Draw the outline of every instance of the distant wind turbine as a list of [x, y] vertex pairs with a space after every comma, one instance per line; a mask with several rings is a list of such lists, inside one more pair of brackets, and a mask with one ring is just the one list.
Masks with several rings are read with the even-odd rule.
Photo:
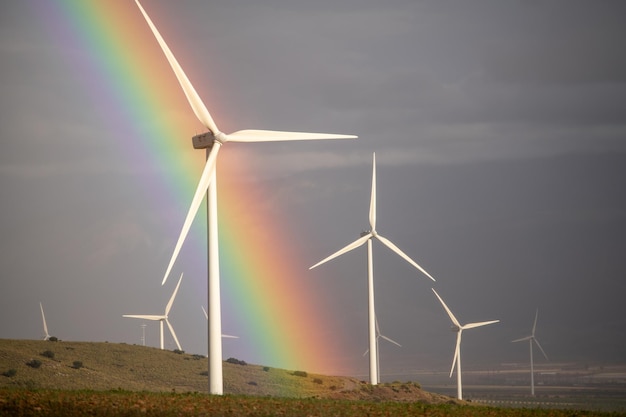
[[[377, 370], [377, 374], [378, 378], [377, 382], [379, 383], [381, 382], [380, 378], [380, 374], [379, 351], [379, 339], [382, 338], [387, 341], [396, 345], [401, 348], [401, 345], [397, 342], [386, 336], [381, 333], [380, 330], [377, 318], [376, 318], [375, 322], [376, 328], [376, 346], [378, 355], [377, 356], [377, 364], [376, 362]], [[363, 356], [367, 355], [369, 352], [369, 348], [364, 352]]]
[[361, 233], [361, 237], [348, 245], [309, 268], [312, 269], [345, 253], [363, 245], [367, 241], [368, 259], [368, 312], [370, 364], [370, 381], [372, 385], [378, 384], [378, 353], [376, 341], [374, 296], [372, 241], [374, 238], [378, 240], [390, 249], [408, 262], [432, 280], [435, 281], [434, 278], [389, 240], [377, 233], [376, 228], [376, 161], [374, 152], [373, 157], [372, 184], [369, 215], [370, 231]]
[[535, 342], [546, 359], [548, 361], [548, 357], [535, 336], [535, 333], [538, 315], [538, 310], [537, 308], [531, 334], [529, 336], [514, 340], [511, 342], [519, 342], [528, 340], [530, 347], [530, 363], [531, 385], [531, 395], [535, 397], [534, 380], [534, 373], [533, 350], [533, 341]]
[[40, 308], [42, 316], [43, 326], [44, 331], [45, 335], [43, 339], [43, 340], [47, 340], [51, 337], [48, 331], [48, 329], [45, 317], [44, 312], [41, 301], [40, 303]]
[[[222, 334], [222, 338], [238, 338], [240, 337], [236, 336]], [[206, 319], [208, 320], [208, 316], [207, 311], [203, 308], [205, 307], [201, 306], [202, 309]]]
[[221, 329], [221, 315], [219, 269], [216, 175], [216, 162], [218, 153], [222, 145], [228, 142], [256, 142], [356, 138], [356, 136], [331, 134], [292, 132], [261, 130], [242, 130], [229, 134], [221, 132], [189, 80], [157, 29], [139, 2], [135, 0], [138, 6], [170, 64], [195, 115], [209, 131], [192, 137], [194, 149], [206, 149], [206, 163], [180, 234], [162, 282], [165, 284], [206, 192], [207, 196], [208, 238], [208, 292], [209, 316], [208, 323], [209, 393], [223, 395]]
[[182, 350], [181, 346], [178, 340], [172, 325], [171, 324], [168, 319], [168, 315], [170, 311], [177, 293], [182, 280], [183, 275], [181, 272], [181, 275], [173, 293], [166, 306], [165, 311], [163, 315], [124, 315], [122, 317], [143, 319], [146, 320], [159, 321], [160, 325], [160, 348], [164, 350], [164, 328], [163, 323], [166, 323], [174, 339], [179, 350]]
[[470, 323], [463, 325], [462, 326], [436, 291], [433, 288], [432, 290], [439, 300], [453, 323], [452, 330], [457, 333], [456, 346], [450, 374], [451, 378], [456, 363], [457, 369], [457, 398], [462, 400], [462, 382], [461, 359], [460, 349], [462, 332], [463, 330], [487, 325], [499, 322], [499, 320], [495, 320], [482, 322]]

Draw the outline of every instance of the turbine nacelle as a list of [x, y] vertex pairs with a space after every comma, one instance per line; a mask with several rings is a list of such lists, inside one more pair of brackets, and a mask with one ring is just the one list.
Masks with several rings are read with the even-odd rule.
[[196, 135], [192, 137], [192, 142], [194, 149], [211, 149], [216, 139], [213, 133], [209, 131]]
[[451, 325], [450, 328], [451, 331], [457, 333], [461, 331], [461, 327], [456, 325]]

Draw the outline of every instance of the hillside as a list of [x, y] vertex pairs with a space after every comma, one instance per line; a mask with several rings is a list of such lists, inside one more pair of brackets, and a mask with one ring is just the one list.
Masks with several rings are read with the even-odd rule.
[[[144, 391], [207, 392], [207, 357], [135, 345], [104, 343], [0, 339], [0, 388], [16, 387], [73, 390], [111, 390]], [[327, 376], [308, 373], [304, 370], [285, 370], [248, 364], [244, 365], [224, 362], [224, 392], [228, 394], [240, 394], [256, 396], [295, 397], [314, 397], [340, 399], [386, 401], [422, 401], [430, 403], [457, 402], [449, 397], [422, 391], [416, 383], [398, 383], [373, 386], [353, 378]], [[26, 364], [32, 361], [40, 361], [40, 366], [35, 368]]]

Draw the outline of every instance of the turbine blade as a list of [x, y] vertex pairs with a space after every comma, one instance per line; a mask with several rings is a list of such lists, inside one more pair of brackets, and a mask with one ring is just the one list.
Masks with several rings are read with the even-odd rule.
[[237, 336], [222, 334], [222, 336], [221, 334], [222, 338], [240, 338]]
[[548, 360], [549, 360], [546, 353], [545, 352], [539, 343], [537, 339], [533, 337], [532, 339], [533, 339], [543, 354], [547, 361]]
[[377, 234], [376, 237], [385, 245], [412, 265], [433, 281], [436, 281], [433, 277], [420, 266], [388, 239], [382, 236]]
[[43, 322], [43, 326], [46, 338], [50, 337], [49, 336], [47, 325], [43, 309], [42, 304], [40, 301], [40, 306], [42, 317]]
[[512, 343], [517, 342], [526, 341], [531, 339], [532, 337], [533, 336], [528, 336], [526, 337], [525, 337], [513, 340]]
[[454, 325], [455, 325], [461, 329], [462, 327], [459, 322], [448, 307], [443, 300], [439, 295], [434, 289], [435, 288], [431, 288], [431, 289], [437, 297], [449, 316]]
[[206, 319], [208, 320], [208, 315], [206, 311], [203, 306], [201, 306], [204, 313]]
[[183, 226], [166, 271], [161, 285], [163, 285], [166, 281], [176, 260], [188, 232], [201, 204], [205, 194], [212, 180], [215, 169], [217, 155], [221, 146], [216, 141], [211, 150], [198, 184], [191, 205], [184, 222]]
[[376, 230], [376, 170], [375, 157], [375, 153], [373, 153], [372, 183], [371, 194], [370, 204], [369, 219], [371, 230], [374, 231]]
[[171, 324], [167, 318], [165, 318], [165, 321], [175, 341], [178, 348], [178, 349], [182, 351], [182, 348], [179, 342], [172, 325]]
[[135, 318], [149, 320], [157, 321], [161, 320], [165, 318], [165, 316], [157, 315], [123, 315], [123, 317], [130, 318]]
[[400, 347], [402, 346], [397, 342], [388, 337], [385, 336], [381, 334], [378, 336], [380, 337]]
[[494, 320], [490, 321], [481, 322], [473, 323], [469, 323], [463, 326], [462, 325], [462, 329], [467, 329], [479, 327], [495, 323], [499, 322], [499, 320]]
[[331, 134], [319, 133], [295, 132], [264, 130], [241, 130], [228, 135], [227, 134], [228, 141], [237, 142], [264, 142], [283, 141], [306, 140], [344, 139], [350, 139], [357, 138], [357, 136], [351, 135]]
[[364, 236], [349, 244], [343, 248], [331, 255], [314, 265], [309, 268], [309, 270], [314, 268], [341, 255], [362, 245], [369, 239], [373, 236], [369, 233]]
[[369, 352], [369, 347], [364, 353], [362, 356], [365, 357]]
[[377, 317], [375, 317], [375, 329], [376, 333], [378, 336], [381, 335], [380, 331]]
[[538, 308], [537, 308], [534, 322], [531, 335], [534, 336], [535, 334], [536, 327], [538, 315]]
[[166, 306], [165, 313], [164, 315], [167, 317], [172, 306], [173, 302], [175, 298], [183, 278], [183, 273], [181, 273], [181, 275], [173, 293], [171, 297]]
[[150, 18], [141, 5], [138, 0], [135, 1], [153, 33], [165, 55], [177, 78], [193, 111], [198, 119], [216, 136], [220, 132], [207, 109], [179, 64], [164, 40]]
[[461, 337], [462, 331], [460, 330], [457, 335], [456, 345], [455, 350], [454, 357], [449, 377], [451, 377], [453, 373], [455, 364], [457, 363], [458, 358], [460, 355], [460, 349]]

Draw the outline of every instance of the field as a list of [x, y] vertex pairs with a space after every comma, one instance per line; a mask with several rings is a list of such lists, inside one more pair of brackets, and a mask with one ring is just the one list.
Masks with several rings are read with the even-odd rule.
[[[373, 386], [353, 378], [310, 374], [303, 370], [284, 370], [247, 364], [235, 360], [224, 362], [224, 396], [207, 395], [207, 357], [138, 346], [120, 344], [77, 342], [60, 342], [0, 339], [0, 416], [103, 416], [122, 415], [167, 416], [172, 415], [207, 416], [497, 416], [604, 416], [625, 414], [590, 411], [538, 408], [537, 404], [529, 404], [516, 408], [494, 402], [493, 389], [485, 388], [484, 397], [495, 405], [504, 405], [510, 408], [481, 405], [476, 402], [461, 402], [448, 396], [422, 390], [417, 382], [396, 382]], [[476, 392], [471, 392], [472, 398], [479, 398]]]

